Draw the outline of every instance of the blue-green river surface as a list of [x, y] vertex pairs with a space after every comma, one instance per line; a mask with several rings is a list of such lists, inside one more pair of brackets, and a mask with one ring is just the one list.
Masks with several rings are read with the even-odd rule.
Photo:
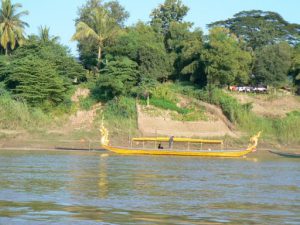
[[300, 160], [281, 157], [269, 154], [253, 154], [246, 158], [212, 158], [156, 156], [123, 156], [99, 152], [61, 152], [39, 151], [0, 151], [0, 225], [14, 224], [19, 225], [26, 224], [80, 224], [84, 225], [93, 224], [300, 224]]

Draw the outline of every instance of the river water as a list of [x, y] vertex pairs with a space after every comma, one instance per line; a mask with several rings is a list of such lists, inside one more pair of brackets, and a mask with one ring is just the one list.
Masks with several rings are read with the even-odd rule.
[[19, 225], [26, 224], [123, 224], [273, 224], [300, 224], [300, 160], [285, 158], [269, 154], [257, 155], [252, 155], [246, 158], [209, 158], [158, 156], [123, 156], [98, 152], [59, 152], [37, 151], [0, 151], [0, 225], [15, 224]]

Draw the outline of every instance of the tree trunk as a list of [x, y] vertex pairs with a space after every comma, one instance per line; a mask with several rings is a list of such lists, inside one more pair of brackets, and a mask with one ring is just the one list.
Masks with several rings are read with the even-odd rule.
[[147, 108], [151, 107], [150, 106], [150, 98], [148, 93], [147, 95]]
[[5, 50], [5, 54], [7, 57], [8, 53], [8, 46], [6, 46]]
[[102, 51], [102, 50], [100, 45], [99, 44], [98, 51], [98, 61], [97, 65], [100, 70], [101, 63]]

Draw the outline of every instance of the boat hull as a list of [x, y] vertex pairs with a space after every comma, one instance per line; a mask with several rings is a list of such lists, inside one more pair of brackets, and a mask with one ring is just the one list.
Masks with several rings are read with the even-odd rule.
[[118, 147], [103, 145], [102, 147], [107, 150], [113, 152], [120, 154], [131, 155], [164, 155], [185, 156], [189, 156], [210, 157], [240, 157], [245, 155], [251, 152], [256, 148], [252, 147], [251, 147], [245, 150], [239, 151], [240, 150], [232, 151], [218, 151], [214, 150], [208, 151], [210, 150], [202, 151], [204, 150], [186, 151], [182, 150], [160, 149], [138, 149], [128, 148]]
[[282, 152], [272, 151], [268, 151], [274, 154], [279, 155], [284, 157], [293, 158], [300, 158], [300, 154], [298, 153], [294, 153]]

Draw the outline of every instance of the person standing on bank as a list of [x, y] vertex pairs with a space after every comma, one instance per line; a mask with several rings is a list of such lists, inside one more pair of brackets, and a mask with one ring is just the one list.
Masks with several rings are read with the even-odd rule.
[[171, 136], [169, 140], [169, 149], [173, 149], [174, 137], [175, 136]]

